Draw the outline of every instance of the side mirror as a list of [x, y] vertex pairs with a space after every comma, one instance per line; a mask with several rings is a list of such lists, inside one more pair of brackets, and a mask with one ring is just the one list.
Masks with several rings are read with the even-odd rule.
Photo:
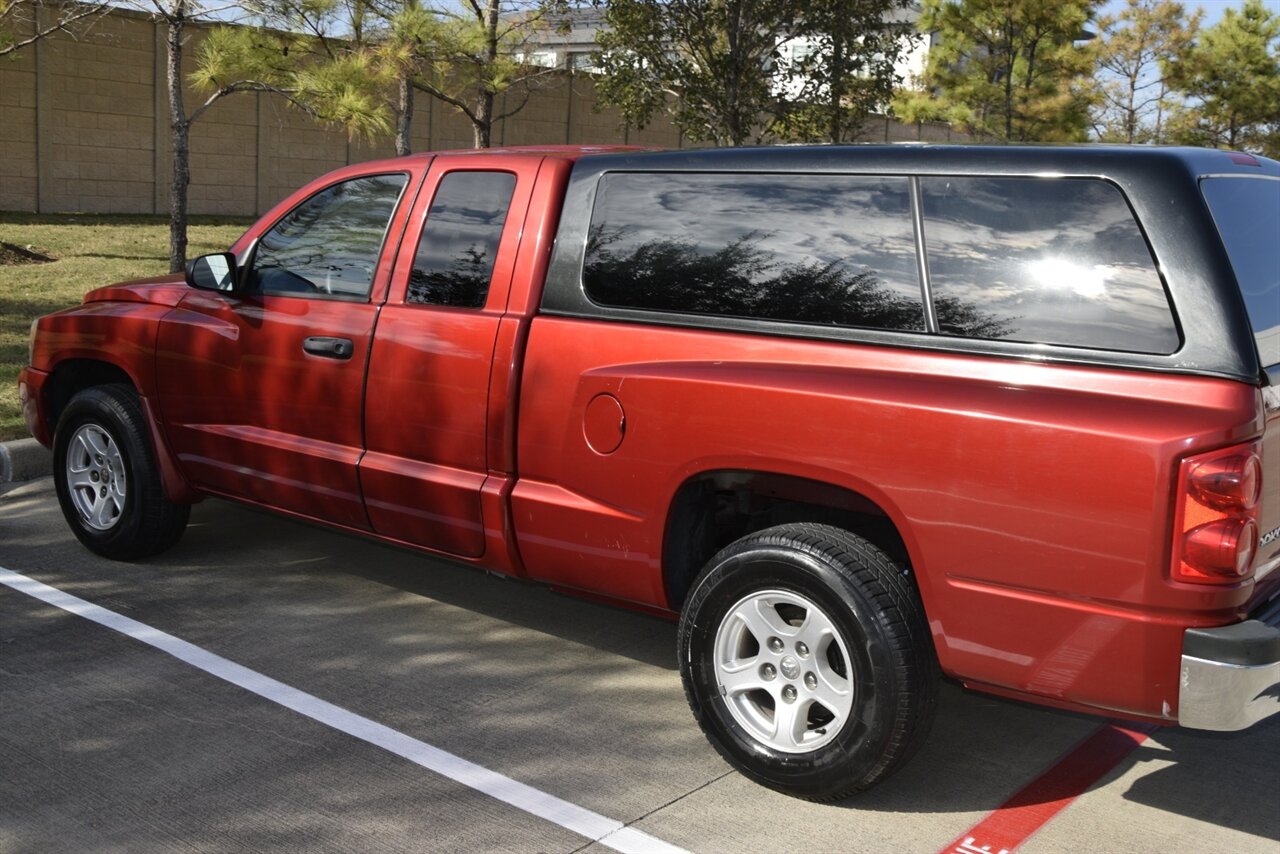
[[201, 256], [188, 263], [185, 278], [188, 285], [193, 288], [228, 293], [236, 290], [237, 280], [237, 268], [235, 256], [229, 253], [220, 253]]

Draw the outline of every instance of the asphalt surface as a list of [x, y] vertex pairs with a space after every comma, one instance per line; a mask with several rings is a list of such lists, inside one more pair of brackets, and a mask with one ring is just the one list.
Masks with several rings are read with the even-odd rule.
[[[134, 565], [104, 561], [82, 549], [63, 522], [47, 477], [0, 493], [0, 565], [169, 634], [314, 696], [534, 788], [691, 851], [938, 851], [1043, 772], [1097, 727], [1100, 720], [986, 697], [945, 685], [935, 731], [911, 765], [879, 788], [840, 805], [816, 805], [777, 795], [732, 773], [697, 730], [683, 698], [674, 662], [674, 625], [218, 501], [197, 505], [184, 540], [167, 555]], [[93, 851], [605, 851], [599, 844], [197, 669], [143, 643], [0, 585], [0, 852]], [[1024, 851], [1280, 851], [1280, 721], [1230, 736], [1161, 729], [1029, 840]]]

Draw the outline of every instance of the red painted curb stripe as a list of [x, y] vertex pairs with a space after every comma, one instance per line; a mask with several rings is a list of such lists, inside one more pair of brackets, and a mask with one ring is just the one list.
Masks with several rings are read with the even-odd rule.
[[1154, 725], [1111, 722], [1102, 726], [1054, 765], [1010, 798], [994, 811], [943, 849], [941, 854], [1008, 854], [1016, 849], [1139, 746], [1158, 728]]

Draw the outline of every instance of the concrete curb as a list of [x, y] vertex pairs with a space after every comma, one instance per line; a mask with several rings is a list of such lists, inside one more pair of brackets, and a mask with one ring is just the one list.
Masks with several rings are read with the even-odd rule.
[[39, 444], [34, 438], [0, 442], [0, 484], [30, 480], [51, 474], [51, 451]]

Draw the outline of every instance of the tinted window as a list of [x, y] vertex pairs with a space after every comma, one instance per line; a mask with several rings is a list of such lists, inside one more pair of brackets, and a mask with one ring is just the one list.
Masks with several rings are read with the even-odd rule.
[[364, 297], [368, 295], [389, 221], [407, 179], [404, 174], [363, 177], [331, 186], [310, 197], [287, 214], [262, 237], [255, 253], [248, 289], [268, 293], [299, 295], [335, 295]]
[[590, 228], [583, 275], [587, 296], [599, 304], [630, 308], [859, 327], [924, 330], [907, 179], [850, 176], [645, 173], [619, 173], [602, 178]]
[[1200, 183], [1227, 251], [1244, 299], [1264, 367], [1280, 363], [1280, 181], [1254, 178], [1208, 178]]
[[1116, 188], [1098, 179], [966, 178], [921, 178], [929, 272], [940, 329], [945, 334], [1162, 354], [1176, 350], [1180, 340], [1169, 304], [1150, 252], [1125, 200]]
[[416, 254], [406, 297], [406, 302], [476, 308], [485, 304], [498, 248], [516, 180], [511, 173], [462, 171], [447, 174], [440, 183], [430, 208]]

